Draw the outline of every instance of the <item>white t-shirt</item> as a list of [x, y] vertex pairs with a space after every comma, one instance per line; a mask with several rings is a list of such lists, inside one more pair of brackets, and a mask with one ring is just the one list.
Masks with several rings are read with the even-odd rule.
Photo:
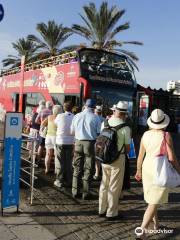
[[74, 135], [71, 134], [70, 129], [71, 124], [74, 116], [71, 112], [66, 112], [64, 113], [58, 114], [54, 122], [57, 126], [56, 139], [56, 144], [63, 145], [70, 145], [74, 144]]

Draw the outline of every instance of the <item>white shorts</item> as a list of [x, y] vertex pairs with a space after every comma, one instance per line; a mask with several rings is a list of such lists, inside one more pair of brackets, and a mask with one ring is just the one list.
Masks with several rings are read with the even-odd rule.
[[46, 136], [45, 141], [45, 148], [48, 149], [54, 149], [55, 148], [56, 138], [55, 136]]

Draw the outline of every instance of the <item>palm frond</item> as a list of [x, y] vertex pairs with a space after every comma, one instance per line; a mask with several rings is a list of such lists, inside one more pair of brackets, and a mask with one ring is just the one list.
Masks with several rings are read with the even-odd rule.
[[[142, 42], [134, 41], [120, 41], [115, 39], [116, 36], [123, 31], [129, 29], [130, 25], [128, 21], [123, 24], [118, 24], [121, 19], [125, 13], [125, 9], [120, 9], [114, 4], [110, 9], [108, 6], [108, 1], [103, 1], [99, 9], [97, 9], [95, 4], [91, 2], [83, 7], [83, 14], [79, 14], [82, 20], [82, 24], [72, 24], [72, 31], [77, 34], [85, 38], [90, 42], [92, 46], [98, 48], [103, 49], [114, 50], [117, 46], [121, 48], [125, 44], [131, 44], [142, 45]], [[138, 57], [132, 52], [127, 51], [122, 49], [122, 53], [128, 56], [133, 60], [138, 60]]]
[[[134, 60], [137, 61], [139, 60], [135, 53], [127, 50], [121, 49], [119, 51], [127, 56], [128, 56]], [[116, 50], [117, 50], [117, 49], [116, 48]]]
[[10, 56], [9, 54], [8, 57], [2, 60], [3, 66], [4, 67], [11, 66], [11, 68], [16, 67], [20, 65], [21, 61], [19, 58], [18, 60], [16, 56], [14, 56], [14, 59], [12, 55]]
[[46, 24], [42, 22], [37, 24], [36, 30], [37, 30], [40, 35], [40, 38], [34, 35], [29, 35], [28, 38], [32, 41], [39, 47], [40, 53], [47, 52], [49, 52], [49, 56], [52, 56], [57, 54], [59, 50], [59, 48], [66, 40], [68, 38], [72, 35], [72, 32], [70, 28], [65, 27], [64, 28], [62, 24], [57, 24], [53, 19], [52, 21], [48, 21], [48, 23]]
[[130, 44], [139, 45], [143, 45], [143, 43], [138, 41], [123, 41], [123, 44]]
[[110, 40], [114, 38], [115, 36], [115, 34], [116, 36], [118, 32], [119, 33], [122, 31], [129, 29], [130, 25], [129, 27], [129, 22], [128, 22], [124, 23], [124, 24], [117, 27], [109, 34], [108, 40]]
[[81, 26], [77, 24], [73, 24], [72, 29], [73, 33], [76, 33], [82, 36], [83, 37], [84, 37], [89, 40], [93, 39], [92, 38], [91, 33], [86, 27]]
[[8, 57], [2, 61], [4, 67], [8, 66], [15, 67], [20, 65], [21, 61], [21, 57], [24, 56], [25, 56], [25, 61], [26, 63], [31, 62], [35, 55], [36, 55], [38, 49], [38, 45], [37, 47], [36, 44], [27, 38], [21, 38], [14, 42], [12, 44], [13, 48], [16, 50], [17, 54], [17, 56], [12, 55], [8, 55]]

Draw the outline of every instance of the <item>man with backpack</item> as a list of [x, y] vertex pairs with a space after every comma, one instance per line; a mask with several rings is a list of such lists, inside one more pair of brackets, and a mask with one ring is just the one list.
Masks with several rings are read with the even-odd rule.
[[107, 220], [115, 220], [119, 218], [118, 211], [118, 204], [123, 182], [125, 165], [125, 154], [129, 153], [130, 147], [130, 139], [131, 141], [130, 132], [130, 128], [125, 124], [125, 120], [127, 112], [128, 107], [128, 103], [123, 101], [119, 101], [116, 107], [114, 114], [110, 119], [105, 121], [102, 125], [102, 130], [100, 135], [96, 141], [95, 151], [96, 159], [102, 163], [102, 179], [100, 187], [99, 196], [99, 217], [106, 217]]

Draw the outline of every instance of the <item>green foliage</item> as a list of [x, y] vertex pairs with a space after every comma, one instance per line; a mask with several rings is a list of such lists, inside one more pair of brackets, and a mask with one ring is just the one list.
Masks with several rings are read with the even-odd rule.
[[[126, 50], [122, 50], [121, 47], [125, 44], [131, 44], [142, 45], [142, 43], [137, 41], [120, 41], [115, 38], [118, 34], [125, 30], [130, 28], [129, 21], [119, 25], [118, 24], [122, 17], [126, 13], [124, 9], [120, 10], [117, 6], [113, 6], [110, 8], [108, 8], [108, 4], [105, 0], [101, 5], [99, 9], [96, 8], [95, 4], [91, 2], [83, 7], [84, 15], [79, 14], [81, 18], [83, 23], [82, 25], [76, 24], [72, 24], [72, 32], [73, 32], [85, 38], [90, 42], [92, 47], [102, 49], [113, 50], [118, 52], [128, 57], [132, 63], [134, 60], [138, 60], [137, 56], [133, 53]], [[132, 67], [136, 67], [134, 62]]]
[[65, 27], [64, 28], [62, 24], [58, 24], [54, 22], [56, 21], [48, 21], [48, 23], [47, 24], [43, 23], [38, 23], [36, 29], [38, 33], [39, 33], [41, 37], [40, 38], [34, 35], [28, 35], [28, 39], [31, 41], [32, 41], [38, 46], [39, 50], [39, 54], [43, 55], [46, 57], [57, 55], [59, 52], [60, 47], [66, 40], [66, 39], [72, 35], [69, 28]]
[[21, 62], [21, 57], [24, 56], [25, 56], [25, 60], [27, 64], [28, 63], [31, 62], [34, 58], [36, 54], [36, 52], [38, 48], [35, 43], [34, 43], [28, 39], [24, 38], [21, 38], [16, 41], [17, 42], [12, 43], [13, 48], [17, 51], [17, 56], [12, 55], [8, 55], [8, 57], [2, 61], [4, 67], [10, 66], [11, 68], [19, 66]]

